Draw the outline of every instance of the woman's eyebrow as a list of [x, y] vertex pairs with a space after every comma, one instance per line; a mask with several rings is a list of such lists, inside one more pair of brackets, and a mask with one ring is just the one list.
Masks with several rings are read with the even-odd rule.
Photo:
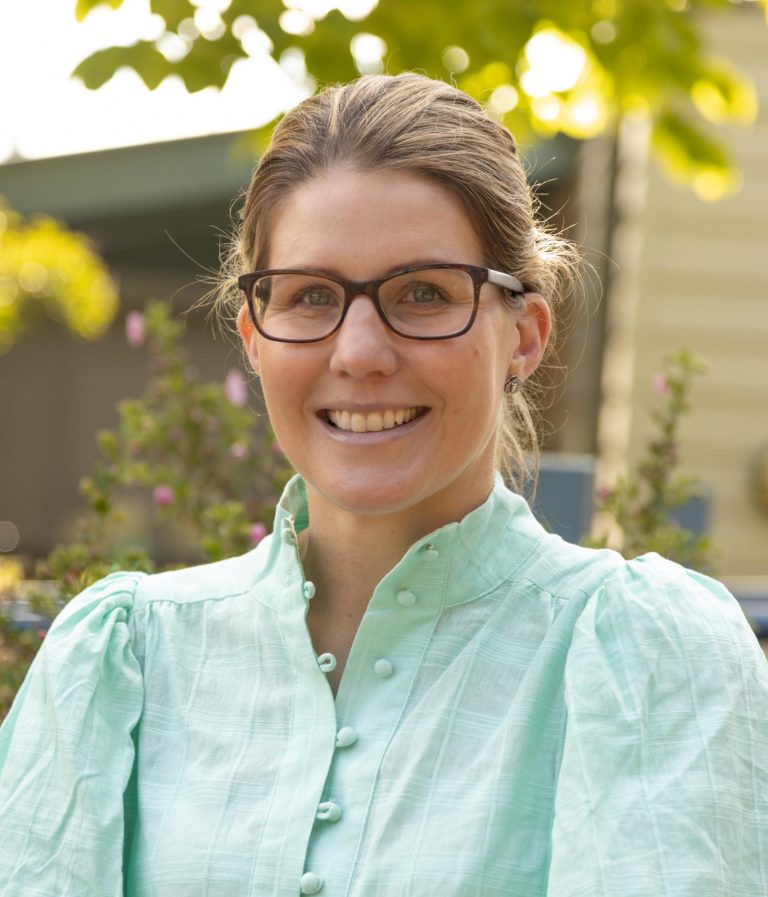
[[[386, 270], [378, 277], [367, 278], [373, 280], [384, 278], [411, 268], [417, 268], [449, 264], [471, 264], [467, 262], [458, 261], [454, 258], [431, 257], [422, 259], [409, 260], [405, 262], [400, 262]], [[291, 270], [312, 271], [345, 280], [353, 280], [342, 273], [337, 267], [305, 263], [280, 266], [276, 265], [267, 270]]]

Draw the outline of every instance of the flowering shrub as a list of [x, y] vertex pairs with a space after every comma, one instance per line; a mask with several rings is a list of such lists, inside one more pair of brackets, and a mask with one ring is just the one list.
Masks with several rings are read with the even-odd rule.
[[[118, 428], [96, 434], [102, 458], [92, 475], [84, 478], [79, 487], [89, 506], [77, 524], [75, 541], [56, 547], [34, 570], [38, 578], [58, 580], [60, 601], [38, 594], [31, 599], [32, 608], [53, 620], [65, 602], [95, 581], [116, 570], [156, 571], [159, 566], [147, 537], [136, 544], [126, 543], [125, 516], [119, 501], [126, 491], [148, 495], [155, 521], [166, 530], [181, 532], [190, 551], [167, 569], [242, 554], [266, 536], [276, 502], [291, 471], [266, 422], [247, 407], [247, 385], [241, 372], [231, 370], [224, 383], [203, 383], [189, 366], [179, 342], [181, 325], [170, 318], [166, 303], [149, 303], [145, 313], [131, 312], [126, 319], [126, 336], [131, 347], [149, 349], [151, 368], [147, 389], [140, 398], [120, 401]], [[0, 719], [4, 716], [44, 634], [31, 629], [20, 634], [0, 615]]]
[[[663, 371], [653, 376], [653, 391], [663, 404], [651, 413], [657, 431], [650, 441], [633, 477], [620, 479], [614, 487], [597, 492], [595, 510], [598, 519], [608, 520], [620, 532], [620, 549], [625, 557], [632, 558], [642, 553], [653, 551], [684, 565], [705, 572], [712, 568], [712, 551], [709, 537], [686, 530], [675, 522], [672, 514], [697, 494], [697, 482], [694, 478], [680, 474], [679, 429], [681, 418], [690, 410], [689, 395], [693, 378], [705, 372], [705, 366], [685, 350], [665, 358]], [[589, 546], [602, 547], [610, 542], [607, 534], [585, 541]]]

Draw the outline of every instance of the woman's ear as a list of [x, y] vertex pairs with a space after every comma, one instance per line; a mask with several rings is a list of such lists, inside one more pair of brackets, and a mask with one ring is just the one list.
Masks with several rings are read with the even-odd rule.
[[243, 305], [238, 312], [236, 321], [238, 331], [243, 342], [244, 348], [254, 371], [258, 376], [259, 370], [258, 363], [257, 342], [255, 336], [256, 332], [250, 317], [249, 311], [246, 305]]
[[510, 372], [526, 380], [537, 368], [544, 354], [552, 329], [552, 318], [548, 304], [540, 294], [529, 292], [524, 295], [524, 308], [516, 314], [516, 326], [518, 337], [517, 345], [514, 347], [512, 360], [510, 366]]

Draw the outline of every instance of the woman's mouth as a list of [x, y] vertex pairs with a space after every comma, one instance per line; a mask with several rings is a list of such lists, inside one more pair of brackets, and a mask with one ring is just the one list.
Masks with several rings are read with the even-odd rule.
[[424, 407], [406, 407], [366, 413], [353, 412], [329, 409], [325, 411], [326, 418], [331, 425], [339, 429], [358, 433], [375, 432], [397, 428], [411, 421], [425, 413], [428, 409]]

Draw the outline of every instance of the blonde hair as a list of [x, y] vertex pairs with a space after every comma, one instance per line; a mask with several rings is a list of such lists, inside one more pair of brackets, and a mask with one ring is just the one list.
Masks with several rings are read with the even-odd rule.
[[[270, 228], [275, 212], [297, 186], [337, 166], [365, 170], [405, 170], [429, 178], [458, 195], [487, 253], [486, 265], [517, 276], [529, 291], [541, 293], [557, 320], [557, 311], [573, 293], [579, 262], [578, 254], [569, 242], [550, 232], [536, 220], [535, 202], [513, 137], [471, 97], [445, 83], [410, 73], [396, 76], [369, 75], [347, 84], [328, 87], [295, 107], [279, 122], [250, 182], [222, 274], [213, 310], [224, 319], [233, 319], [243, 302], [236, 283], [237, 275], [268, 266]], [[506, 396], [497, 445], [497, 463], [512, 488], [524, 493], [535, 485], [539, 453], [537, 425], [542, 409], [541, 367], [519, 392]], [[555, 342], [553, 332], [545, 360]]]

